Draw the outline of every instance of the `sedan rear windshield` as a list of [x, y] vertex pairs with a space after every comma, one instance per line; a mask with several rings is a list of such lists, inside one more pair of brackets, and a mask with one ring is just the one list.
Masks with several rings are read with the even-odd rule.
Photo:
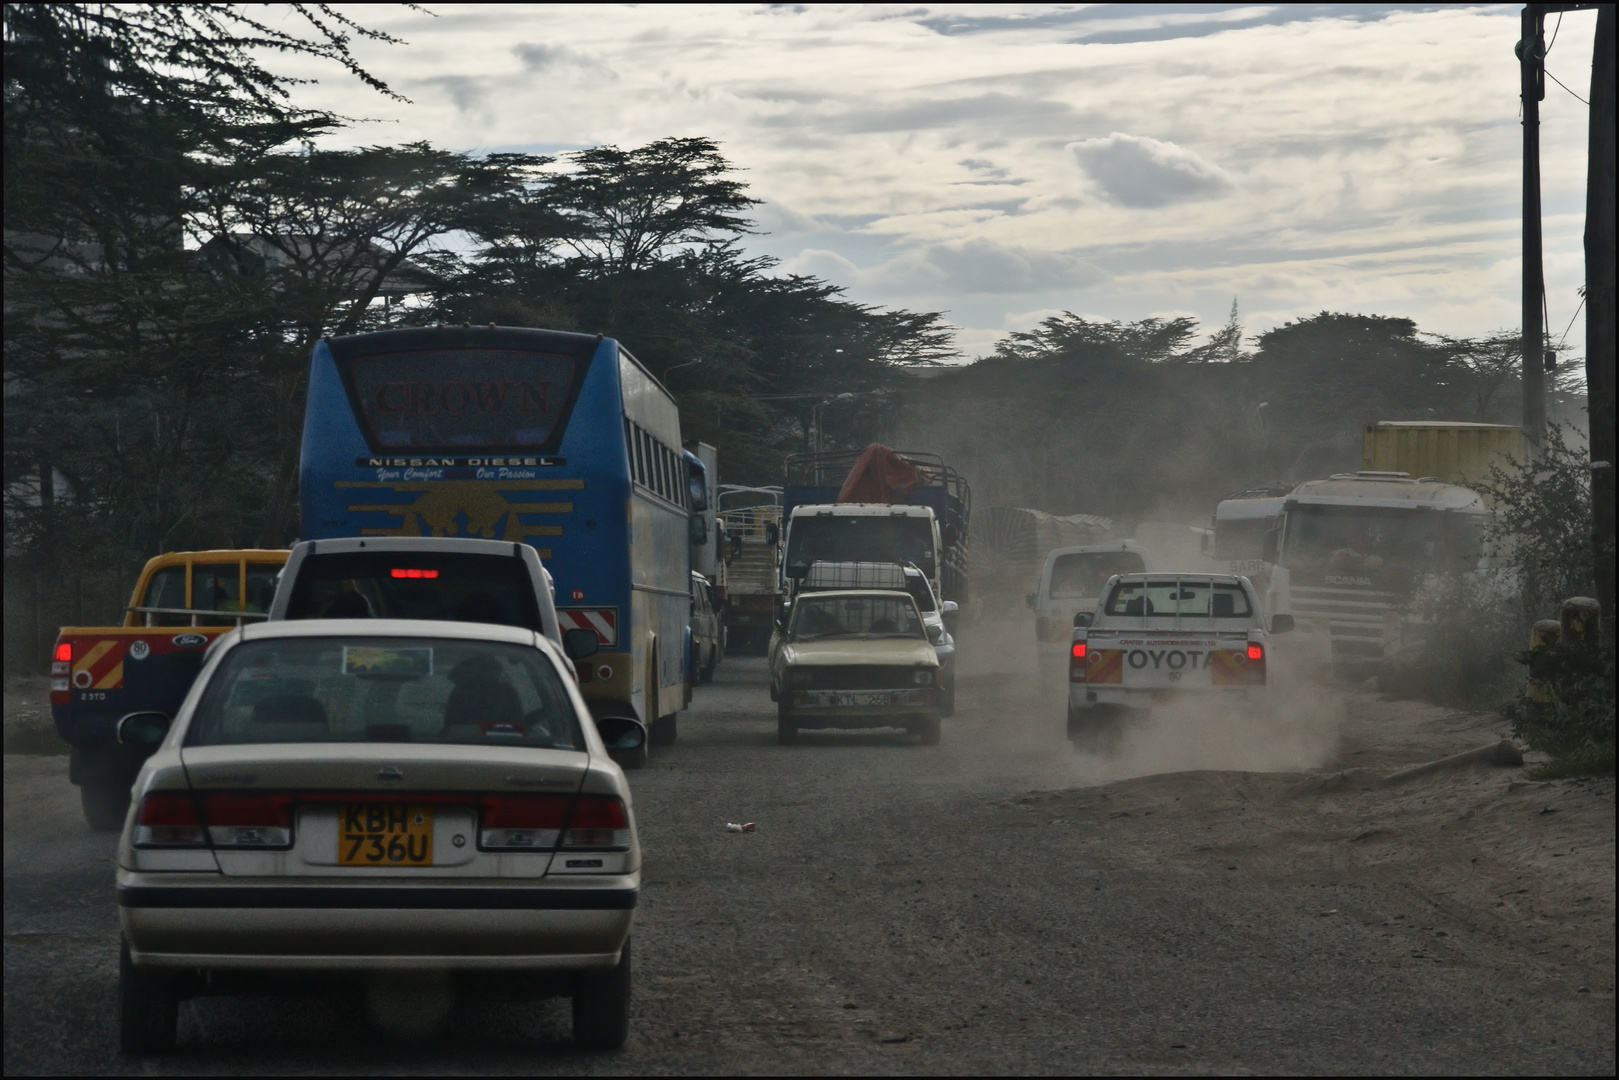
[[1120, 616], [1243, 618], [1251, 617], [1252, 609], [1245, 591], [1237, 583], [1190, 580], [1128, 580], [1117, 583], [1108, 599], [1105, 610], [1106, 614]]
[[299, 566], [287, 613], [287, 619], [344, 618], [401, 618], [490, 623], [543, 631], [530, 573], [522, 559], [513, 555], [500, 555], [364, 551], [309, 555]]
[[228, 653], [208, 683], [185, 739], [188, 746], [282, 743], [386, 742], [489, 745], [582, 750], [585, 745], [573, 706], [552, 664], [536, 648], [506, 643], [453, 639], [345, 636], [284, 638], [241, 643]]

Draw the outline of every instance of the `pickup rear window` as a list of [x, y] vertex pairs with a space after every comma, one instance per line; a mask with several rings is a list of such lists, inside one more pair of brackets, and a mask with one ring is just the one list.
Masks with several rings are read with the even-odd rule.
[[533, 585], [527, 566], [516, 556], [498, 555], [364, 551], [308, 555], [298, 568], [287, 612], [288, 620], [331, 618], [393, 618], [460, 621], [516, 626], [543, 632]]
[[1142, 617], [1248, 618], [1254, 614], [1246, 593], [1239, 584], [1201, 580], [1149, 580], [1122, 581], [1115, 586], [1106, 603], [1105, 614], [1113, 616]]

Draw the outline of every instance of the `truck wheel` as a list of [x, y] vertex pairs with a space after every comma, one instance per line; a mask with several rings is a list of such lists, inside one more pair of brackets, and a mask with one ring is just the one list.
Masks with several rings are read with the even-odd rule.
[[620, 1049], [627, 1039], [631, 998], [631, 942], [627, 939], [623, 946], [618, 964], [608, 972], [593, 972], [581, 977], [572, 996], [572, 1033], [575, 1044], [582, 1049], [601, 1051]]
[[798, 728], [792, 717], [789, 704], [784, 700], [778, 700], [778, 745], [793, 745], [797, 742]]
[[178, 996], [173, 974], [165, 971], [136, 969], [132, 964], [128, 945], [125, 941], [121, 946], [119, 991], [120, 995], [120, 1045], [123, 1052], [142, 1054], [163, 1052], [172, 1049], [176, 1040]]
[[116, 832], [122, 829], [130, 800], [130, 789], [128, 784], [121, 784], [119, 778], [93, 777], [86, 780], [80, 787], [81, 806], [86, 822], [94, 832]]
[[658, 718], [651, 727], [648, 740], [651, 745], [657, 747], [666, 747], [674, 745], [678, 737], [677, 720], [677, 714], [671, 714]]
[[939, 745], [941, 735], [941, 719], [937, 716], [920, 717], [910, 725], [910, 730], [918, 736], [921, 744], [925, 746]]

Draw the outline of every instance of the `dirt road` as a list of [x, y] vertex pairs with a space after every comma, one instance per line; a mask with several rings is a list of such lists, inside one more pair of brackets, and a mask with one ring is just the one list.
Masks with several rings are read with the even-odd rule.
[[[179, 1052], [146, 1063], [117, 1056], [114, 1020], [117, 942], [109, 862], [113, 840], [85, 832], [62, 757], [6, 755], [4, 1070], [22, 1072], [1088, 1072], [1614, 1072], [1614, 782], [1528, 783], [1518, 768], [1453, 773], [1384, 788], [1377, 776], [1499, 738], [1501, 721], [1305, 685], [1268, 721], [1173, 716], [1134, 737], [1112, 761], [1074, 756], [1061, 736], [1060, 716], [1016, 677], [969, 677], [941, 747], [921, 748], [897, 736], [807, 733], [799, 747], [777, 747], [761, 662], [732, 659], [681, 720], [680, 742], [632, 780], [649, 871], [636, 931], [635, 1015], [629, 1047], [614, 1056], [582, 1057], [568, 1048], [566, 1003], [462, 1000], [438, 1034], [408, 1043], [374, 1023], [357, 996], [201, 1000], [182, 1006]], [[725, 833], [726, 821], [757, 821], [756, 834]]]

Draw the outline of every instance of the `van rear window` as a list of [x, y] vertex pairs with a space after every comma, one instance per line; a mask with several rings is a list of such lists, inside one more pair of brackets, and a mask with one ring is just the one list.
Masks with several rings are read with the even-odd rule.
[[1116, 616], [1161, 617], [1248, 618], [1253, 614], [1247, 595], [1240, 585], [1234, 583], [1191, 580], [1150, 580], [1119, 581], [1108, 598], [1104, 613]]
[[543, 632], [529, 571], [519, 556], [501, 555], [366, 551], [308, 555], [299, 567], [287, 613], [287, 619], [349, 618], [395, 618], [458, 621], [510, 625]]

